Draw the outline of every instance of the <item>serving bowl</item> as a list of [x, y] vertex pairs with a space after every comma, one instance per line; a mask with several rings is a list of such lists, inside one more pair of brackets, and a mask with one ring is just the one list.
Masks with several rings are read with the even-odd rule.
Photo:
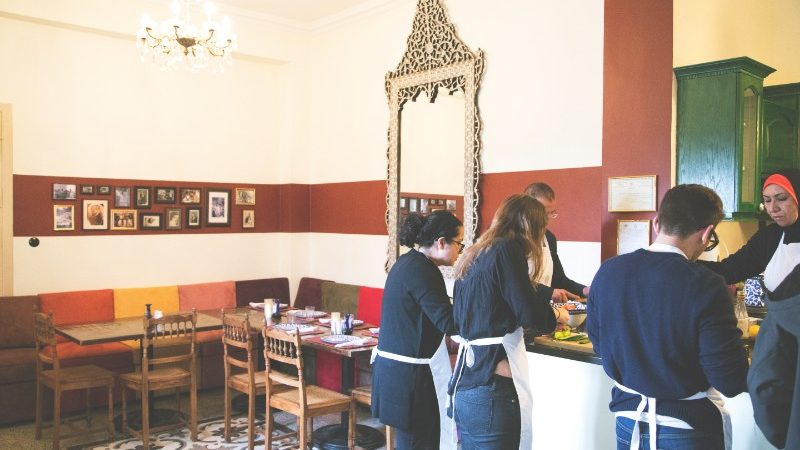
[[569, 326], [572, 328], [578, 327], [583, 324], [586, 319], [586, 312], [584, 309], [583, 311], [571, 310], [569, 313], [569, 318], [567, 324]]

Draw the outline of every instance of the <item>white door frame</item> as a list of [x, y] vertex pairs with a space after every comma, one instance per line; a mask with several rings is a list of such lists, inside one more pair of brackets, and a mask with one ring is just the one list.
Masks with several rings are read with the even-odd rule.
[[7, 296], [13, 295], [13, 192], [12, 137], [11, 105], [0, 103], [0, 295]]

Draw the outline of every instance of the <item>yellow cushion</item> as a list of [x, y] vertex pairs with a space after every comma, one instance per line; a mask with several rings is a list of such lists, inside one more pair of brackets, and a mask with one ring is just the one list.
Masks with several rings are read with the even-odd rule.
[[[135, 317], [144, 317], [147, 302], [151, 304], [151, 311], [160, 310], [165, 314], [169, 314], [179, 312], [179, 293], [177, 285], [157, 287], [136, 288], [114, 289], [114, 318]], [[127, 341], [123, 343], [134, 348], [140, 347], [138, 341]]]

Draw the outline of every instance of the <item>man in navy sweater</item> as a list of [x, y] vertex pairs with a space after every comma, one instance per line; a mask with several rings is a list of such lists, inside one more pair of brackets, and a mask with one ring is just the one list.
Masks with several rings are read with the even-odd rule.
[[722, 277], [693, 261], [703, 252], [715, 227], [723, 216], [721, 200], [713, 190], [699, 185], [679, 185], [669, 190], [663, 198], [654, 226], [657, 236], [651, 247], [613, 258], [603, 263], [593, 281], [587, 308], [587, 329], [595, 350], [602, 358], [604, 370], [615, 382], [609, 407], [616, 416], [618, 449], [656, 448], [661, 449], [723, 449], [730, 438], [730, 421], [721, 404], [719, 393], [732, 397], [746, 390], [747, 359], [730, 298]]

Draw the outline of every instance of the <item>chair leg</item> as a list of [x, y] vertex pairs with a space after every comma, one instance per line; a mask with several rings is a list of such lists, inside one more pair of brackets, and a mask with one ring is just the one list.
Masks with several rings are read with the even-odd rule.
[[298, 435], [300, 442], [300, 449], [305, 450], [308, 448], [308, 434], [306, 424], [306, 418], [299, 416], [297, 418]]
[[41, 439], [41, 431], [43, 399], [43, 390], [41, 382], [37, 378], [36, 390], [35, 431], [35, 439], [37, 440]]
[[87, 388], [86, 391], [85, 397], [86, 401], [85, 418], [87, 424], [87, 428], [91, 428], [92, 421], [90, 409], [91, 409], [91, 396], [92, 388]]
[[142, 435], [143, 449], [149, 449], [149, 397], [148, 392], [142, 392], [142, 397], [141, 404], [142, 402], [141, 417], [141, 431]]
[[127, 388], [123, 385], [121, 390], [122, 394], [122, 425], [121, 430], [122, 434], [128, 434], [127, 413]]
[[254, 448], [255, 431], [254, 428], [255, 406], [255, 393], [252, 389], [248, 394], [248, 449], [253, 450]]
[[192, 383], [192, 386], [190, 388], [190, 422], [191, 420], [190, 428], [190, 432], [192, 441], [196, 441], [198, 432], [197, 415], [197, 388], [195, 383]]
[[225, 442], [230, 442], [231, 420], [230, 389], [226, 381], [224, 388], [224, 438]]
[[54, 392], [54, 398], [53, 421], [53, 450], [59, 450], [59, 445], [61, 418], [61, 390], [59, 385], [56, 385]]
[[351, 398], [350, 407], [348, 429], [348, 449], [352, 450], [355, 449], [355, 435], [357, 408], [356, 410], [355, 402]]
[[113, 396], [114, 383], [112, 382], [108, 387], [108, 414], [107, 421], [108, 427], [109, 439], [112, 439], [115, 435], [113, 420], [113, 411], [114, 407]]
[[271, 410], [269, 404], [269, 394], [266, 397], [266, 406], [264, 426], [264, 438], [265, 442], [264, 449], [271, 449], [272, 441], [272, 431], [274, 424], [274, 418]]

